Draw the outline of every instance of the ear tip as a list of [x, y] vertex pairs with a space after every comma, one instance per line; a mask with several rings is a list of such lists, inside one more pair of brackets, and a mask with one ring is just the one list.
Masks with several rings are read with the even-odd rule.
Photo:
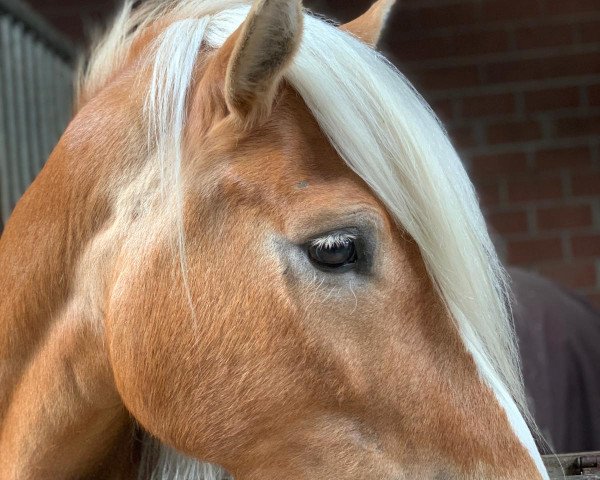
[[380, 10], [380, 14], [383, 18], [384, 20], [395, 6], [397, 2], [397, 0], [378, 0], [373, 4], [372, 8], [377, 8], [375, 9]]
[[282, 12], [287, 11], [290, 20], [295, 19], [297, 24], [301, 26], [303, 18], [303, 0], [255, 0], [253, 3], [251, 12], [261, 15], [265, 12], [275, 12], [277, 11]]
[[254, 0], [253, 4], [252, 6], [256, 9], [261, 9], [267, 7], [267, 8], [276, 7], [283, 7], [288, 6], [290, 7], [295, 6], [299, 9], [302, 9], [303, 0]]
[[349, 32], [367, 44], [372, 46], [376, 46], [383, 30], [392, 8], [395, 4], [397, 0], [376, 0], [364, 14], [353, 20], [339, 27]]
[[224, 86], [225, 101], [230, 112], [245, 123], [251, 123], [252, 119], [265, 118], [268, 114], [279, 84], [287, 67], [298, 50], [302, 35], [303, 13], [302, 0], [255, 0], [245, 21], [228, 40], [231, 44], [225, 73]]

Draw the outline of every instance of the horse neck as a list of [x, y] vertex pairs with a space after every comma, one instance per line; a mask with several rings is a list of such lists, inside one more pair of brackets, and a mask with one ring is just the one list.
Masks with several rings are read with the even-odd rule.
[[17, 379], [26, 367], [52, 322], [52, 318], [66, 301], [69, 281], [77, 248], [69, 239], [70, 222], [66, 215], [64, 200], [66, 186], [63, 163], [55, 157], [62, 156], [59, 146], [44, 169], [17, 205], [0, 239], [0, 316], [4, 320], [0, 324], [0, 350], [2, 357], [0, 376], [0, 419], [5, 415], [8, 400]]
[[0, 239], [0, 392], [0, 478], [28, 478], [33, 470], [46, 479], [87, 475], [89, 465], [100, 464], [114, 445], [130, 442], [131, 425], [115, 390], [104, 344], [98, 310], [90, 301], [89, 292], [82, 291], [77, 272], [89, 246], [110, 216], [108, 205], [97, 193], [96, 178], [76, 166], [61, 142], [35, 181], [18, 204]]

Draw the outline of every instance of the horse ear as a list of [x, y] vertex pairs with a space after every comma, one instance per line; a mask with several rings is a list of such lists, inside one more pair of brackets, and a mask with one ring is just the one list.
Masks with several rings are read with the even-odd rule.
[[366, 43], [372, 46], [376, 46], [379, 40], [386, 23], [389, 14], [396, 0], [377, 0], [370, 8], [369, 10], [354, 20], [345, 24], [340, 26], [341, 29], [347, 31]]
[[275, 93], [285, 69], [292, 59], [298, 48], [301, 39], [303, 19], [301, 0], [256, 0], [253, 5], [246, 20], [225, 44], [225, 53], [229, 55], [225, 81], [225, 98], [229, 111], [239, 116], [246, 123], [257, 117], [263, 117], [267, 115], [271, 107]]

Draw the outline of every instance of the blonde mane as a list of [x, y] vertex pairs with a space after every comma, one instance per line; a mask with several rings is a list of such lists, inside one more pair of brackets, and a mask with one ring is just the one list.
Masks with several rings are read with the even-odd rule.
[[[302, 97], [331, 143], [350, 168], [368, 184], [398, 223], [418, 244], [430, 276], [444, 301], [469, 352], [473, 355], [481, 376], [497, 397], [518, 437], [534, 459], [543, 478], [547, 478], [530, 432], [522, 417], [529, 419], [519, 367], [519, 359], [511, 318], [506, 277], [489, 237], [476, 195], [458, 156], [434, 114], [405, 78], [381, 55], [349, 34], [306, 12], [302, 45], [284, 77]], [[82, 105], [117, 74], [127, 61], [133, 45], [157, 22], [166, 27], [145, 53], [153, 72], [145, 110], [150, 135], [158, 150], [168, 187], [179, 189], [180, 148], [185, 122], [185, 106], [193, 68], [202, 47], [217, 49], [244, 19], [249, 9], [248, 2], [237, 0], [149, 0], [133, 11], [131, 1], [127, 2], [108, 33], [97, 43], [87, 64], [80, 75], [78, 103]], [[159, 465], [160, 473], [150, 478], [218, 478], [217, 474], [188, 468], [185, 474], [167, 466], [175, 462], [176, 454], [164, 453]], [[177, 151], [175, 155], [160, 154], [160, 150]]]

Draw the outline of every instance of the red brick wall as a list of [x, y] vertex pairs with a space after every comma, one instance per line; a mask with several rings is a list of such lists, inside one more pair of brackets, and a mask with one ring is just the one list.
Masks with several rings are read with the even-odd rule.
[[395, 20], [401, 27], [388, 31], [387, 44], [401, 68], [423, 93], [443, 120], [461, 153], [478, 190], [489, 222], [504, 241], [508, 261], [537, 271], [581, 292], [600, 306], [600, 4], [594, 0], [403, 0], [403, 20]]
[[[466, 164], [479, 192], [488, 220], [502, 239], [509, 263], [531, 268], [586, 295], [600, 306], [600, 6], [597, 0], [399, 0], [382, 46], [430, 102], [445, 123]], [[92, 20], [108, 10], [111, 0], [30, 0], [54, 22], [77, 39], [81, 30], [78, 15]], [[344, 21], [353, 17], [371, 2], [364, 0], [309, 0], [304, 3]]]

